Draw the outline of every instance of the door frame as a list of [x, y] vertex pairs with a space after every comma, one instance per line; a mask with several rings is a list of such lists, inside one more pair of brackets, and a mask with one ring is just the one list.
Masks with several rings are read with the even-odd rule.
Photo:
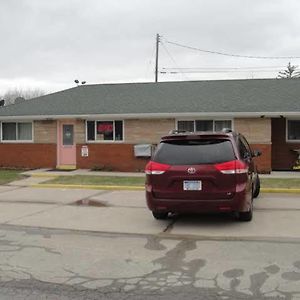
[[[60, 119], [62, 120], [57, 120], [57, 159], [56, 168], [59, 169], [76, 169], [77, 158], [76, 151], [76, 144], [75, 131], [76, 121], [72, 119]], [[62, 125], [63, 125], [66, 124], [73, 125], [73, 143], [75, 154], [74, 164], [66, 165], [62, 165], [61, 162], [61, 151], [63, 144], [63, 142], [62, 137], [63, 139]]]

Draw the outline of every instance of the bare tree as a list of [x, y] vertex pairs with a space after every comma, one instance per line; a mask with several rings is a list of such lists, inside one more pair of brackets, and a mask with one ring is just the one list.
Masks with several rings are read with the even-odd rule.
[[277, 78], [282, 79], [293, 79], [300, 78], [300, 72], [298, 71], [297, 70], [298, 66], [293, 65], [289, 62], [286, 70], [280, 71], [277, 77]]
[[46, 94], [46, 92], [42, 90], [37, 88], [33, 89], [27, 88], [29, 89], [23, 89], [15, 88], [7, 91], [2, 95], [0, 95], [0, 98], [5, 100], [5, 105], [13, 104], [18, 97], [18, 99], [22, 98], [26, 100], [44, 95]]

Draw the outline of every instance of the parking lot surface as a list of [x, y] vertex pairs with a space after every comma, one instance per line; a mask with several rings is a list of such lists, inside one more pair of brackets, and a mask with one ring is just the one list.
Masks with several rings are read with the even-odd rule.
[[32, 188], [19, 186], [9, 187], [1, 186], [0, 191], [0, 269], [0, 299], [7, 299], [146, 299], [236, 299], [249, 299], [253, 300], [272, 299], [300, 300], [300, 199], [298, 195], [271, 194], [263, 194], [255, 201], [255, 212], [253, 221], [249, 223], [241, 223], [226, 215], [202, 215], [174, 217], [164, 221], [156, 221], [146, 207], [143, 192]]
[[243, 223], [235, 221], [232, 217], [224, 215], [203, 215], [174, 217], [163, 221], [154, 220], [146, 205], [143, 191], [109, 191], [89, 190], [63, 189], [19, 187], [0, 187], [0, 223], [10, 225], [51, 228], [115, 233], [138, 234], [185, 235], [216, 239], [221, 238], [233, 239], [237, 238], [256, 239], [300, 239], [300, 197], [296, 194], [262, 194], [255, 202], [255, 210], [253, 222]]

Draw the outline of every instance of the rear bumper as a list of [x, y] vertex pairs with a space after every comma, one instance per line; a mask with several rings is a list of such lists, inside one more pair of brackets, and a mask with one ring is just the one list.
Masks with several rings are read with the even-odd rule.
[[195, 199], [191, 200], [183, 199], [161, 199], [155, 198], [151, 192], [146, 191], [146, 196], [147, 204], [148, 208], [152, 211], [161, 212], [186, 213], [194, 213], [217, 212], [237, 212], [248, 211], [250, 206], [251, 200], [251, 196], [244, 190], [237, 193], [230, 199], [204, 200], [199, 200]]

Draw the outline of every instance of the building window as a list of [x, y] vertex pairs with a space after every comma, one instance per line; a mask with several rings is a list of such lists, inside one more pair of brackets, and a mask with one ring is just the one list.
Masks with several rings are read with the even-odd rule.
[[292, 141], [297, 140], [297, 141], [300, 140], [300, 120], [288, 120], [287, 123], [287, 130], [288, 140]]
[[115, 120], [117, 121], [88, 121], [86, 122], [87, 130], [86, 128], [87, 137], [87, 141], [123, 141], [123, 121], [119, 120]]
[[2, 141], [32, 141], [32, 122], [2, 122], [2, 130], [1, 134], [2, 138]]
[[194, 121], [178, 121], [177, 124], [177, 129], [181, 131], [194, 131]]
[[214, 131], [214, 125], [212, 120], [196, 120], [195, 123], [196, 131]]
[[188, 120], [180, 121], [177, 121], [177, 128], [178, 130], [194, 132], [192, 131], [220, 131], [225, 128], [232, 129], [232, 121], [230, 120], [194, 120], [192, 121]]

